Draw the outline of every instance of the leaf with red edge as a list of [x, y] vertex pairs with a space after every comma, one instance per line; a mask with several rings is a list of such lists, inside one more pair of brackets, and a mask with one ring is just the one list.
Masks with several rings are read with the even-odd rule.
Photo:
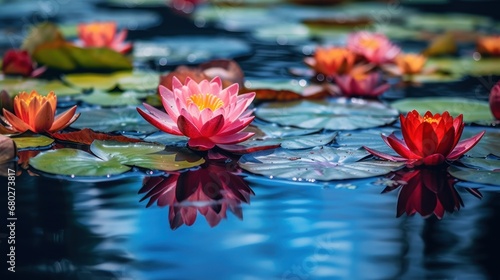
[[142, 140], [130, 138], [125, 136], [119, 135], [111, 135], [109, 134], [96, 132], [88, 128], [79, 131], [66, 133], [55, 133], [51, 135], [53, 137], [58, 140], [63, 141], [78, 143], [82, 144], [89, 145], [95, 140], [111, 140], [119, 142], [130, 142], [128, 143], [142, 142]]
[[304, 99], [321, 99], [330, 96], [330, 92], [334, 92], [328, 84], [319, 85], [321, 84], [308, 84], [303, 80], [295, 80], [272, 79], [268, 80], [247, 80], [245, 83], [245, 87], [240, 88], [240, 94], [251, 92], [257, 93], [255, 99], [261, 101], [290, 101]]

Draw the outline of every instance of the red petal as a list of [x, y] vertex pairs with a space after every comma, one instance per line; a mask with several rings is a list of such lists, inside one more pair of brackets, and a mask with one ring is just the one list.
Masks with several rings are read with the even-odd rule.
[[435, 154], [428, 156], [423, 159], [423, 164], [425, 165], [429, 165], [429, 166], [442, 164], [445, 160], [445, 159], [444, 155], [440, 154]]
[[161, 130], [168, 133], [175, 135], [184, 135], [175, 127], [171, 127], [166, 125], [163, 121], [148, 113], [139, 108], [137, 108], [137, 110], [142, 117], [151, 124]]
[[386, 154], [369, 148], [365, 146], [362, 147], [369, 152], [369, 153], [378, 157], [384, 159], [392, 161], [399, 162], [405, 161], [407, 160], [406, 158], [398, 157]]
[[210, 137], [216, 135], [224, 126], [224, 119], [223, 115], [218, 115], [207, 122], [202, 126], [201, 130], [201, 134], [205, 137]]
[[186, 136], [190, 138], [198, 138], [202, 137], [202, 135], [196, 126], [188, 119], [182, 115], [178, 117], [177, 122], [178, 127], [180, 131], [181, 132]]
[[410, 159], [419, 159], [422, 157], [419, 155], [414, 153], [413, 151], [409, 150], [407, 146], [393, 134], [392, 134], [388, 137], [382, 135], [383, 140], [400, 155], [405, 158]]
[[446, 158], [448, 160], [452, 161], [457, 159], [467, 152], [471, 149], [478, 143], [485, 133], [485, 131], [482, 132], [472, 137], [462, 141], [458, 143], [458, 144], [455, 148]]

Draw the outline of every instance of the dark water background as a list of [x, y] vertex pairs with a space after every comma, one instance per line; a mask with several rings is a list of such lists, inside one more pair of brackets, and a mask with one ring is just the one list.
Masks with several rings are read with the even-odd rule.
[[[143, 177], [102, 183], [81, 183], [29, 176], [25, 170], [16, 180], [16, 274], [8, 273], [1, 279], [228, 279], [241, 280], [274, 279], [500, 279], [500, 194], [494, 187], [479, 189], [483, 196], [481, 200], [463, 188], [456, 187], [464, 206], [439, 219], [432, 215], [427, 218], [418, 215], [397, 217], [398, 190], [381, 194], [386, 186], [378, 184], [381, 178], [315, 184], [275, 180], [251, 176], [245, 179], [255, 195], [250, 196], [249, 203], [235, 204], [234, 213], [225, 209], [227, 217], [212, 227], [199, 212], [193, 226], [182, 225], [173, 231], [169, 218], [170, 207], [146, 206], [147, 201], [140, 201], [144, 194], [137, 194], [143, 185]], [[253, 54], [237, 59], [248, 77], [288, 77], [287, 68], [301, 65], [302, 55], [291, 47], [258, 43], [244, 33], [230, 33], [249, 42], [254, 50]], [[190, 20], [171, 13], [167, 8], [152, 10], [164, 16], [162, 25], [143, 31], [131, 31], [129, 37], [133, 39], [144, 39], [155, 35], [230, 34], [213, 28], [196, 29]], [[475, 79], [470, 78], [457, 84], [432, 86], [404, 91], [403, 95], [462, 95], [485, 99], [487, 90]], [[428, 6], [435, 11], [442, 9], [493, 14], [492, 10], [484, 7], [489, 1], [474, 5], [464, 1], [453, 1], [452, 6]], [[6, 229], [3, 225], [0, 230], [2, 268], [6, 267]], [[2, 205], [7, 205], [6, 196], [2, 193]], [[5, 178], [0, 178], [2, 185], [6, 185]], [[1, 24], [9, 24], [3, 18]]]

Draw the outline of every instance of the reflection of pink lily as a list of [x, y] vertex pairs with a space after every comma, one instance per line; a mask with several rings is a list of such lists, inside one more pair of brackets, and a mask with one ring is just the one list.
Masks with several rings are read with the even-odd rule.
[[147, 193], [142, 200], [149, 198], [148, 207], [156, 202], [161, 207], [169, 205], [169, 220], [171, 229], [175, 229], [185, 224], [188, 226], [194, 224], [198, 212], [203, 215], [211, 227], [218, 225], [223, 218], [226, 219], [226, 212], [228, 209], [235, 214], [238, 218], [242, 219], [241, 202], [250, 203], [250, 195], [254, 195], [254, 193], [242, 178], [230, 172], [224, 164], [205, 163], [200, 169], [173, 173], [166, 177], [153, 177], [144, 179], [144, 184], [139, 193]]
[[[455, 179], [448, 174], [445, 169], [430, 169], [425, 168], [408, 171], [400, 171], [391, 179], [398, 182], [397, 186], [387, 187], [382, 193], [391, 191], [397, 188], [401, 187], [398, 197], [397, 210], [397, 217], [401, 217], [404, 212], [408, 215], [414, 215], [416, 212], [425, 217], [429, 217], [433, 214], [440, 219], [444, 216], [445, 211], [450, 213], [460, 210], [464, 205], [462, 200], [454, 185]], [[476, 189], [465, 189], [480, 199], [483, 195]]]

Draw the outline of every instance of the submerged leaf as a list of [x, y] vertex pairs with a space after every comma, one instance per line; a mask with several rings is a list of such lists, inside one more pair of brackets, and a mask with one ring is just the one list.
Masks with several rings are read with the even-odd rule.
[[401, 168], [404, 164], [386, 161], [368, 160], [360, 161], [369, 154], [362, 150], [342, 150], [330, 147], [322, 147], [305, 150], [288, 150], [281, 148], [270, 151], [262, 151], [245, 155], [240, 158], [239, 166], [250, 172], [270, 177], [274, 177], [287, 179], [311, 181], [320, 180], [325, 181], [364, 178], [383, 175]]

